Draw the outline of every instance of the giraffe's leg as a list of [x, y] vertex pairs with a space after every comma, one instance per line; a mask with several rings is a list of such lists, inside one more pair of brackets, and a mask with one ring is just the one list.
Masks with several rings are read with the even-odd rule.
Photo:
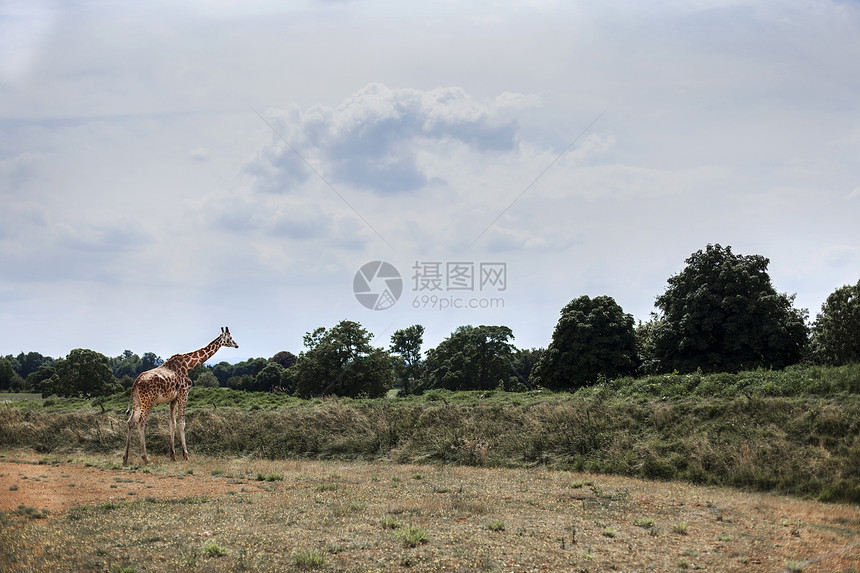
[[188, 461], [188, 453], [186, 445], [185, 430], [185, 409], [187, 396], [186, 394], [185, 399], [180, 399], [179, 404], [178, 418], [177, 422], [178, 424], [182, 451], [184, 460]]
[[172, 461], [176, 461], [175, 450], [175, 438], [176, 418], [176, 414], [177, 400], [175, 400], [170, 403], [169, 429], [170, 433], [170, 457]]
[[142, 458], [144, 464], [148, 464], [148, 459], [146, 451], [145, 440], [145, 435], [144, 431], [147, 415], [147, 413], [143, 412], [140, 415], [137, 423], [139, 431], [140, 437]]
[[133, 429], [137, 422], [137, 412], [133, 409], [128, 421], [128, 427], [127, 442], [125, 452], [123, 458], [123, 464], [124, 466], [128, 464], [129, 451], [130, 447], [132, 433]]

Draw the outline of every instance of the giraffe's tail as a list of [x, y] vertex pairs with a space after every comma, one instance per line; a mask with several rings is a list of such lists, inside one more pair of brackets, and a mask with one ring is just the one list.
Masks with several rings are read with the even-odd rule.
[[134, 395], [134, 385], [133, 383], [129, 399], [129, 405], [126, 411], [126, 416], [130, 416], [133, 407]]

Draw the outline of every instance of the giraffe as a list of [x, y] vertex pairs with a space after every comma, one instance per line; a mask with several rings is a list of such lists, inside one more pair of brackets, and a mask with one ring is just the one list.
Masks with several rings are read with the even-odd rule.
[[221, 346], [238, 348], [238, 344], [234, 342], [227, 327], [222, 327], [220, 335], [208, 345], [191, 353], [173, 355], [160, 366], [142, 373], [137, 377], [132, 386], [129, 410], [127, 444], [122, 464], [127, 465], [133, 428], [137, 424], [140, 436], [142, 458], [144, 463], [148, 463], [145, 444], [144, 429], [146, 421], [152, 407], [157, 404], [170, 403], [169, 427], [170, 431], [170, 457], [175, 462], [174, 434], [178, 423], [183, 456], [186, 461], [188, 457], [185, 436], [185, 409], [188, 397], [188, 392], [192, 384], [188, 373], [211, 357]]

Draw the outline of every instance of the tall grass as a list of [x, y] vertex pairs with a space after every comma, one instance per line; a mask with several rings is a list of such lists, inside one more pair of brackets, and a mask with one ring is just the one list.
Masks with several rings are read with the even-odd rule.
[[[193, 389], [186, 431], [191, 452], [228, 456], [253, 455], [274, 459], [301, 457], [319, 459], [387, 459], [392, 461], [522, 467], [534, 465], [776, 491], [825, 500], [860, 501], [860, 365], [840, 368], [797, 368], [779, 372], [759, 371], [728, 375], [675, 375], [608, 381], [575, 393], [430, 392], [420, 397], [370, 400], [328, 399], [306, 401], [282, 395], [249, 393], [220, 389]], [[85, 403], [59, 400], [48, 406], [20, 403], [0, 407], [0, 444], [32, 448], [42, 452], [83, 451], [118, 452], [124, 447], [127, 428], [123, 417], [128, 397], [120, 395], [105, 401], [106, 413]], [[147, 445], [152, 455], [167, 455], [167, 407], [161, 407], [151, 415], [147, 428]]]

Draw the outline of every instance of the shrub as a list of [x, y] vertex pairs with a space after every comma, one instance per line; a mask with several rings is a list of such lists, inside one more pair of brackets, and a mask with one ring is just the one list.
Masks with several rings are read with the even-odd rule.
[[325, 557], [321, 554], [315, 551], [309, 550], [299, 550], [293, 553], [293, 563], [300, 569], [311, 569], [324, 567], [326, 562]]
[[427, 533], [423, 528], [416, 526], [411, 526], [395, 532], [395, 538], [403, 543], [404, 546], [411, 547], [415, 547], [421, 544], [427, 543], [429, 540]]
[[205, 554], [210, 557], [221, 557], [226, 555], [230, 552], [218, 543], [214, 541], [209, 541], [204, 544], [203, 549]]

